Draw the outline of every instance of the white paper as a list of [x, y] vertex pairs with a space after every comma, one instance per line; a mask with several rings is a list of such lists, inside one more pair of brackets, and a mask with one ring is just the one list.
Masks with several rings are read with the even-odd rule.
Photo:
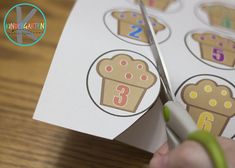
[[[126, 112], [122, 110], [104, 105], [100, 104], [102, 79], [97, 72], [97, 66], [102, 59], [112, 59], [114, 55], [123, 54], [131, 55], [135, 59], [139, 59], [145, 61], [148, 65], [149, 71], [155, 74], [158, 80], [159, 77], [153, 64], [154, 60], [150, 48], [145, 42], [120, 35], [121, 29], [118, 20], [112, 15], [116, 11], [121, 12], [132, 11], [135, 18], [139, 9], [133, 0], [100, 0], [96, 2], [89, 0], [79, 0], [75, 5], [67, 22], [58, 46], [45, 84], [34, 116], [35, 119], [85, 133], [110, 139], [114, 139], [115, 137], [119, 140], [138, 147], [152, 152], [165, 142], [165, 133], [162, 118], [158, 116], [156, 122], [151, 117], [153, 112], [146, 113], [158, 95], [160, 82], [161, 81], [157, 80], [153, 86], [147, 89], [146, 93], [143, 97], [134, 113]], [[202, 8], [205, 4], [213, 5], [215, 1], [209, 0], [205, 1], [185, 0], [178, 0], [173, 3], [164, 11], [156, 10], [153, 8], [148, 8], [149, 15], [158, 20], [160, 24], [164, 25], [164, 29], [156, 33], [160, 46], [160, 50], [163, 55], [170, 79], [172, 87], [177, 99], [185, 108], [190, 109], [197, 107], [196, 111], [190, 113], [201, 128], [210, 131], [214, 134], [221, 135], [231, 138], [235, 135], [235, 118], [232, 114], [235, 106], [235, 82], [234, 78], [235, 74], [235, 69], [234, 65], [227, 65], [233, 61], [226, 61], [228, 54], [225, 45], [230, 45], [229, 54], [235, 57], [235, 51], [232, 47], [235, 36], [235, 31], [232, 27], [235, 21], [231, 21], [231, 16], [223, 13], [225, 22], [220, 25], [213, 25], [210, 16]], [[192, 90], [188, 93], [190, 98], [195, 99], [199, 98], [203, 101], [196, 101], [196, 104], [189, 104], [189, 100], [183, 97], [186, 86], [195, 85], [204, 81], [209, 82], [207, 87], [201, 86], [203, 94], [200, 94], [199, 88]], [[206, 51], [208, 59], [202, 57], [204, 49], [200, 48], [201, 44], [207, 44], [209, 36], [215, 45], [210, 56]], [[234, 0], [218, 1], [220, 5], [235, 9], [235, 5]], [[134, 38], [139, 35], [139, 27], [132, 27], [136, 32], [131, 32]], [[215, 41], [220, 37], [233, 41], [228, 43], [225, 39], [221, 45], [221, 40]], [[201, 34], [206, 33], [211, 35], [199, 35], [197, 40], [193, 39], [196, 33]], [[204, 101], [209, 103], [201, 107]], [[156, 106], [157, 111], [163, 107]], [[206, 97], [204, 92], [208, 93], [209, 97]], [[140, 139], [135, 139], [142, 134]], [[223, 117], [223, 121], [217, 121]], [[156, 132], [151, 136], [153, 130]], [[221, 92], [220, 96], [217, 92]], [[220, 89], [224, 87], [227, 89]]]
[[[35, 113], [34, 118], [43, 121], [81, 132], [110, 139], [113, 139], [124, 131], [129, 127], [147, 111], [157, 99], [160, 88], [160, 79], [153, 60], [150, 49], [147, 45], [143, 47], [138, 45], [134, 46], [123, 41], [117, 38], [111, 33], [107, 29], [103, 21], [107, 11], [122, 4], [123, 8], [132, 6], [128, 1], [101, 1], [95, 5], [90, 1], [80, 0], [75, 6], [67, 22], [58, 46], [41, 96]], [[125, 112], [125, 110], [105, 106], [100, 103], [102, 95], [101, 92], [103, 79], [97, 72], [97, 67], [100, 61], [104, 59], [111, 59], [118, 54], [127, 54], [137, 60], [142, 60], [148, 64], [148, 68], [156, 77], [156, 81], [154, 85], [147, 89], [136, 111], [132, 112]], [[122, 89], [120, 95], [113, 96], [123, 96]]]

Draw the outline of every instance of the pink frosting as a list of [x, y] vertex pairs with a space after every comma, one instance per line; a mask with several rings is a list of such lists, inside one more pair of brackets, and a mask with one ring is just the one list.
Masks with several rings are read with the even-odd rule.
[[148, 79], [147, 75], [143, 75], [145, 74], [141, 75], [140, 79], [144, 81], [146, 81]]
[[111, 65], [107, 65], [105, 68], [105, 71], [108, 72], [112, 72], [113, 71], [113, 67]]
[[128, 72], [128, 73], [125, 74], [125, 78], [129, 80], [133, 78], [133, 74]]
[[137, 67], [137, 69], [143, 69], [143, 65], [142, 64], [138, 64]]
[[120, 63], [120, 65], [126, 66], [128, 63], [126, 60], [121, 60]]

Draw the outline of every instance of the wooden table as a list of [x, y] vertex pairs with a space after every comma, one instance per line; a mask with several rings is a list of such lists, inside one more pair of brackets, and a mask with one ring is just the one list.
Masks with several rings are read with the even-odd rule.
[[[36, 105], [57, 44], [67, 17], [74, 3], [72, 0], [25, 0], [24, 2], [33, 3], [43, 10], [47, 18], [48, 25], [46, 34], [40, 42], [31, 47], [19, 47], [10, 42], [3, 33], [3, 27], [0, 27], [0, 92], [0, 168], [140, 168], [147, 167], [151, 154], [128, 146], [121, 143], [94, 137], [54, 126], [33, 120], [32, 117]], [[0, 2], [1, 12], [0, 16], [2, 25], [3, 19], [6, 12], [14, 5], [23, 1], [10, 1], [4, 0]]]

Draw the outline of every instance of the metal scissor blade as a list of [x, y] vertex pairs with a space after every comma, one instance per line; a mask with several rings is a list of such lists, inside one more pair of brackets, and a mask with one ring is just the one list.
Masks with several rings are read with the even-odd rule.
[[162, 100], [164, 101], [168, 101], [173, 100], [174, 96], [173, 96], [169, 81], [169, 79], [166, 73], [166, 69], [162, 61], [163, 59], [160, 54], [159, 49], [158, 43], [155, 36], [156, 35], [153, 28], [150, 18], [148, 16], [147, 12], [143, 3], [142, 0], [139, 0], [139, 4], [144, 20], [146, 28], [146, 33], [149, 40], [150, 46], [156, 62], [158, 71], [161, 79], [162, 85], [164, 89], [165, 95], [164, 94], [166, 100]]

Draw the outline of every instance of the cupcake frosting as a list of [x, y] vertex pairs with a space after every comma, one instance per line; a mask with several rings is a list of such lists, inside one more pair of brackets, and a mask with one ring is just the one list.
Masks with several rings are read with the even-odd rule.
[[[112, 11], [112, 16], [118, 20], [120, 20], [128, 23], [131, 24], [142, 26], [145, 26], [144, 20], [141, 14], [133, 11], [114, 11], [113, 13]], [[151, 22], [155, 31], [157, 31], [165, 29], [165, 26], [157, 21], [155, 18], [151, 17], [150, 18]]]
[[97, 65], [97, 71], [102, 78], [107, 78], [113, 80], [143, 88], [149, 88], [155, 83], [157, 79], [155, 75], [151, 72], [149, 70], [148, 66], [144, 61], [136, 59], [133, 59], [131, 56], [123, 54], [119, 54], [110, 59], [102, 59]]
[[232, 51], [233, 52], [235, 52], [235, 41], [227, 38], [222, 37], [216, 34], [210, 33], [196, 33], [192, 35], [192, 37], [194, 40], [204, 44], [206, 44], [219, 48]]
[[227, 116], [231, 117], [231, 116], [235, 115], [235, 100], [232, 96], [232, 94], [231, 90], [227, 87], [223, 85], [218, 85], [213, 81], [208, 79], [204, 79], [195, 84], [190, 84], [185, 86], [182, 91], [182, 97], [184, 102], [188, 105], [198, 107], [205, 110], [206, 111], [210, 111]]

